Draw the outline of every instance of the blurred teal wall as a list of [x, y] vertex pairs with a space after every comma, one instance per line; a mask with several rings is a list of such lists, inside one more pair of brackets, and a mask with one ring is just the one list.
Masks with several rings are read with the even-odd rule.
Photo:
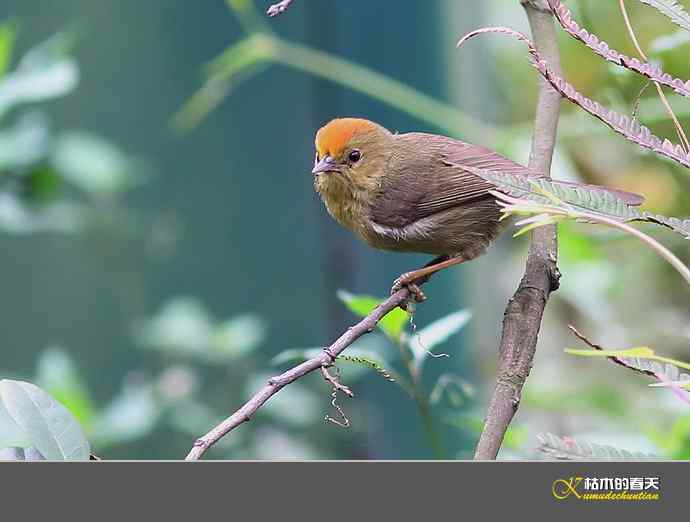
[[[375, 252], [358, 243], [329, 219], [312, 189], [313, 132], [329, 118], [345, 115], [367, 116], [394, 130], [438, 131], [366, 97], [281, 67], [274, 67], [240, 86], [200, 127], [187, 135], [176, 134], [170, 127], [170, 117], [199, 86], [201, 66], [241, 36], [240, 27], [222, 1], [63, 0], [56, 2], [1, 0], [0, 15], [17, 18], [21, 26], [20, 48], [24, 49], [59, 30], [72, 28], [80, 36], [76, 54], [83, 75], [77, 93], [46, 106], [55, 127], [93, 130], [147, 161], [155, 178], [128, 197], [132, 206], [174, 224], [179, 238], [169, 256], [150, 256], [150, 238], [133, 236], [73, 238], [58, 236], [0, 236], [0, 272], [3, 370], [25, 376], [33, 371], [37, 352], [58, 342], [75, 355], [97, 400], [104, 401], [118, 390], [123, 375], [131, 369], [154, 364], [132, 343], [132, 322], [153, 312], [171, 296], [197, 295], [218, 317], [256, 311], [271, 327], [266, 352], [325, 343], [353, 320], [334, 296], [336, 288], [385, 296], [395, 275], [425, 262], [424, 256], [404, 256]], [[393, 2], [297, 0], [288, 13], [269, 22], [282, 36], [336, 53], [389, 75], [437, 97], [446, 98], [459, 80], [450, 76], [444, 59], [459, 33], [478, 24], [479, 6], [451, 25], [442, 19], [451, 12], [452, 2]], [[382, 407], [382, 418], [370, 419], [372, 427], [383, 425], [385, 440], [373, 438], [366, 449], [344, 449], [340, 457], [429, 458], [414, 403], [400, 399], [400, 391], [373, 377], [358, 392], [358, 401], [373, 397]], [[420, 307], [416, 321], [422, 324], [461, 306], [458, 271], [448, 271], [428, 285], [429, 302]], [[453, 358], [429, 362], [429, 378], [451, 368], [471, 377], [471, 362], [463, 356], [463, 343], [455, 342]], [[171, 449], [149, 442], [126, 456], [171, 457]], [[453, 433], [448, 445], [456, 452], [470, 443]], [[227, 409], [235, 409], [238, 398], [228, 397]], [[464, 88], [478, 80], [467, 79]]]

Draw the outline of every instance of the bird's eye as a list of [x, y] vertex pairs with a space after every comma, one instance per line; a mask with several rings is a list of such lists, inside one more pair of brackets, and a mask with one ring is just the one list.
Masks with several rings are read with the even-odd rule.
[[350, 162], [354, 163], [358, 162], [361, 158], [361, 153], [359, 150], [355, 149], [350, 152], [348, 157]]

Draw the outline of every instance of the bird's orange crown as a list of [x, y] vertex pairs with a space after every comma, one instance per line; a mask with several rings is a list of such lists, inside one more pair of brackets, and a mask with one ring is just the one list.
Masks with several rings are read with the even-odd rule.
[[362, 132], [373, 130], [377, 125], [368, 120], [359, 118], [340, 118], [332, 120], [324, 126], [320, 128], [316, 135], [315, 144], [319, 157], [322, 158], [326, 155], [333, 157], [338, 157], [343, 151], [354, 136]]

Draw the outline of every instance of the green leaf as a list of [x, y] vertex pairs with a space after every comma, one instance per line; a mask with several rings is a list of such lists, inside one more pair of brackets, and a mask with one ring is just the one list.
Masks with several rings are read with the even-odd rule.
[[191, 130], [201, 123], [235, 88], [243, 82], [259, 74], [270, 66], [269, 57], [275, 53], [272, 38], [260, 33], [255, 33], [229, 47], [206, 68], [208, 79], [204, 84], [184, 105], [173, 117], [173, 125], [180, 130], [185, 131]]
[[98, 197], [106, 197], [116, 195], [135, 186], [140, 180], [141, 168], [128, 157], [117, 147], [106, 140], [91, 134], [80, 132], [67, 132], [57, 140], [51, 158], [54, 165], [67, 181], [90, 195]]
[[0, 192], [0, 230], [14, 234], [27, 234], [40, 232], [72, 233], [79, 230], [83, 223], [84, 209], [79, 205], [65, 201], [57, 202], [35, 208], [26, 204], [14, 194]]
[[[207, 405], [198, 400], [192, 399], [186, 399], [181, 401], [177, 401], [171, 404], [168, 413], [168, 420], [176, 429], [191, 437], [198, 437], [198, 433], [205, 432], [209, 426], [215, 426], [224, 418]], [[226, 439], [233, 439], [233, 437], [226, 437]]]
[[214, 326], [208, 312], [201, 301], [192, 297], [176, 297], [167, 302], [157, 315], [149, 320], [139, 328], [138, 337], [144, 346], [166, 352], [176, 352], [188, 355], [199, 355], [204, 356], [208, 351], [213, 336]]
[[[360, 317], [365, 317], [371, 313], [383, 300], [370, 296], [352, 294], [344, 290], [339, 290], [337, 293], [338, 298], [344, 303], [351, 312]], [[396, 343], [400, 341], [402, 333], [409, 318], [408, 314], [397, 306], [379, 321], [378, 326], [388, 337]]]
[[48, 165], [40, 164], [31, 169], [23, 178], [23, 196], [30, 201], [28, 202], [41, 204], [52, 201], [58, 196], [62, 187], [62, 179], [57, 171]]
[[139, 325], [136, 334], [141, 344], [146, 348], [159, 350], [167, 353], [192, 357], [211, 364], [221, 364], [245, 356], [255, 349], [266, 337], [266, 325], [262, 319], [252, 314], [243, 314], [221, 322], [215, 320], [201, 301], [192, 297], [180, 296], [172, 299], [165, 304], [158, 314]]
[[685, 10], [682, 5], [675, 0], [640, 0], [642, 3], [652, 7], [669, 18], [674, 23], [687, 31], [690, 31], [690, 15]]
[[9, 380], [1, 380], [0, 385], [0, 397], [8, 413], [25, 434], [33, 446], [48, 460], [88, 460], [90, 452], [89, 444], [84, 435], [83, 430], [70, 411], [37, 386], [26, 382]]
[[94, 407], [85, 382], [68, 352], [60, 347], [50, 347], [42, 352], [39, 358], [36, 379], [37, 384], [69, 409], [83, 427], [88, 431], [94, 414]]
[[0, 116], [16, 105], [24, 103], [37, 102], [65, 95], [75, 89], [78, 82], [79, 73], [76, 63], [70, 58], [65, 55], [65, 35], [59, 35], [30, 50], [20, 61], [16, 70], [3, 76], [0, 80]]
[[250, 314], [239, 315], [217, 325], [213, 333], [211, 343], [212, 350], [211, 355], [223, 360], [228, 360], [247, 355], [257, 348], [265, 339], [267, 330], [265, 323], [258, 316]]
[[47, 156], [49, 144], [49, 134], [46, 119], [43, 115], [35, 112], [31, 112], [21, 115], [11, 127], [7, 127], [0, 131], [0, 170], [23, 169], [43, 160]]
[[15, 23], [11, 21], [0, 24], [0, 78], [4, 75], [10, 64], [16, 38], [17, 34], [17, 27]]
[[[573, 355], [611, 357], [622, 360], [627, 365], [630, 359], [637, 360], [650, 360], [668, 364], [688, 370], [690, 370], [690, 364], [674, 359], [657, 355], [650, 347], [637, 347], [623, 350], [613, 350], [565, 349], [565, 352]], [[638, 368], [632, 365], [636, 369], [657, 372], [648, 368]], [[678, 374], [676, 373], [672, 380], [678, 380]], [[670, 377], [672, 376], [663, 370], [661, 372]]]
[[634, 348], [619, 350], [602, 350], [580, 349], [565, 348], [564, 352], [573, 355], [601, 357], [616, 357], [621, 358], [630, 357], [649, 358], [654, 356], [654, 351], [647, 347], [636, 347]]
[[138, 439], [147, 435], [153, 430], [160, 416], [161, 411], [156, 399], [153, 388], [149, 383], [127, 384], [118, 395], [94, 419], [90, 437], [100, 446], [104, 446], [123, 443]]

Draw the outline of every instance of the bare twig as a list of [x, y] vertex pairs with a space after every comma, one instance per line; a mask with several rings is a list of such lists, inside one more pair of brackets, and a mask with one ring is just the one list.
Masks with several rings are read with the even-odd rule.
[[273, 17], [283, 13], [289, 8], [293, 0], [283, 0], [275, 4], [271, 5], [267, 11], [267, 15], [270, 17]]
[[[558, 287], [559, 273], [556, 265], [557, 255], [556, 231], [554, 225], [534, 230], [524, 275], [518, 288], [505, 310], [500, 351], [500, 365], [495, 387], [488, 410], [485, 424], [476, 449], [475, 460], [495, 459], [506, 431], [519, 405], [522, 389], [531, 368], [544, 309], [551, 292]], [[530, 170], [548, 176], [555, 144], [561, 96], [541, 77], [539, 83], [539, 93], [529, 165]], [[530, 2], [523, 2], [536, 47], [553, 69], [560, 74], [560, 63], [555, 31], [551, 13]]]
[[210, 447], [235, 428], [250, 419], [264, 403], [285, 386], [318, 369], [330, 366], [342, 352], [362, 335], [372, 332], [380, 320], [391, 311], [406, 301], [410, 296], [408, 288], [403, 288], [378, 305], [370, 314], [355, 325], [351, 327], [321, 353], [317, 356], [302, 363], [273, 378], [236, 412], [195, 442], [194, 446], [187, 455], [186, 460], [199, 460]]

